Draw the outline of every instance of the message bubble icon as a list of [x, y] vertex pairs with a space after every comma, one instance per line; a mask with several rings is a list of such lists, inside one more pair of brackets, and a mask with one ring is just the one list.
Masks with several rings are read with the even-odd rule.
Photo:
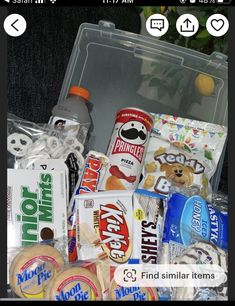
[[164, 19], [160, 18], [162, 19], [151, 19], [150, 21], [150, 25], [152, 29], [158, 29], [160, 32], [163, 28], [164, 30]]
[[146, 22], [146, 28], [149, 34], [156, 37], [159, 37], [163, 35], [167, 32], [169, 27], [169, 23], [167, 19], [164, 15], [160, 14], [154, 14], [149, 17]]

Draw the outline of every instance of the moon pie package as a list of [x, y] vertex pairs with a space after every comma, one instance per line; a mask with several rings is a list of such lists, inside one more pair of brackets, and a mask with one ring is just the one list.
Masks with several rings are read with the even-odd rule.
[[228, 216], [226, 212], [222, 212], [209, 203], [205, 201], [202, 197], [195, 195], [188, 197], [179, 193], [173, 193], [168, 200], [164, 226], [163, 241], [163, 245], [161, 255], [161, 263], [171, 263], [175, 257], [181, 255], [184, 250], [192, 244], [202, 240], [218, 247], [226, 251], [228, 247]]
[[76, 266], [70, 266], [66, 267], [59, 273], [55, 277], [50, 283], [47, 289], [45, 294], [47, 299], [57, 301], [94, 301], [102, 299], [102, 295], [101, 286], [97, 277], [95, 273], [85, 265], [78, 265]]
[[60, 272], [64, 265], [64, 259], [61, 253], [57, 249], [52, 246], [45, 244], [35, 244], [34, 246], [26, 247], [22, 250], [16, 255], [11, 263], [10, 268], [10, 277], [9, 277], [11, 289], [18, 297], [32, 299], [45, 299], [45, 291], [51, 280]]
[[216, 170], [225, 142], [227, 134], [227, 128], [219, 125], [188, 119], [167, 115], [157, 114], [153, 114], [154, 119], [154, 123], [146, 156], [142, 173], [143, 177], [138, 188], [143, 188], [160, 194], [167, 195], [171, 185], [177, 185], [183, 187], [191, 187], [197, 185], [200, 189], [200, 194], [205, 198], [211, 195], [211, 188], [209, 182]]

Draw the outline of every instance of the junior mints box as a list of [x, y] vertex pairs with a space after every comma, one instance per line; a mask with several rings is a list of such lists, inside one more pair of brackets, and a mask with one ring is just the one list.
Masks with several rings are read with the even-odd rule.
[[59, 238], [67, 234], [66, 209], [66, 198], [65, 171], [22, 170], [8, 169], [8, 186], [7, 207], [8, 217], [7, 215], [8, 225], [8, 248], [12, 247], [25, 246], [31, 245], [39, 241], [48, 239]]

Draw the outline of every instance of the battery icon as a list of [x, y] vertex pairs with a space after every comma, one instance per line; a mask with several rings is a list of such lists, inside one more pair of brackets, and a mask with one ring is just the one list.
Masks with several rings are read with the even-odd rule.
[[217, 3], [220, 4], [230, 4], [232, 0], [217, 0]]

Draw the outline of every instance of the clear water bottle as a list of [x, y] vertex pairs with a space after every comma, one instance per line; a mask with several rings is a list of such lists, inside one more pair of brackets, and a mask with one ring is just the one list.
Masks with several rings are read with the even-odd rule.
[[49, 124], [53, 125], [57, 129], [65, 130], [68, 136], [76, 137], [80, 142], [84, 144], [88, 134], [89, 129], [92, 123], [88, 108], [88, 106], [90, 95], [88, 90], [82, 87], [72, 86], [69, 90], [68, 96], [66, 100], [61, 104], [54, 106], [52, 110], [52, 115], [49, 120]]

